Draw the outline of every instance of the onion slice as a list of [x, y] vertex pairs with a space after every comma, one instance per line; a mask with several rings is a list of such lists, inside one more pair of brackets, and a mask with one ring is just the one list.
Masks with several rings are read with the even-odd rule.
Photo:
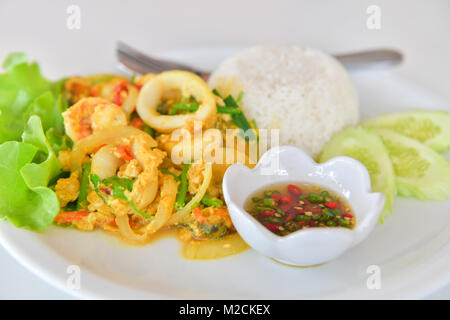
[[116, 216], [115, 221], [118, 227], [121, 234], [125, 239], [137, 242], [143, 242], [148, 238], [148, 234], [144, 233], [140, 235], [134, 232], [131, 227], [129, 223], [129, 219], [128, 215], [122, 215], [120, 216]]
[[71, 171], [74, 171], [80, 168], [84, 159], [86, 155], [94, 152], [98, 148], [103, 145], [108, 144], [115, 144], [119, 142], [122, 138], [127, 137], [134, 135], [145, 134], [151, 141], [151, 147], [156, 147], [157, 145], [156, 141], [152, 137], [148, 135], [144, 132], [134, 127], [130, 126], [120, 126], [116, 127], [112, 127], [100, 130], [89, 136], [83, 139], [75, 144], [71, 154]]
[[206, 163], [205, 168], [203, 174], [203, 181], [198, 191], [192, 199], [179, 211], [172, 216], [167, 223], [167, 225], [174, 225], [179, 223], [183, 221], [192, 210], [194, 205], [200, 202], [203, 197], [206, 193], [207, 189], [210, 184], [212, 176], [212, 163]]
[[187, 259], [198, 260], [205, 260], [218, 259], [237, 254], [243, 252], [249, 248], [248, 244], [240, 237], [238, 233], [235, 233], [228, 235], [221, 239], [217, 240], [191, 240], [187, 243], [183, 249], [183, 257]]

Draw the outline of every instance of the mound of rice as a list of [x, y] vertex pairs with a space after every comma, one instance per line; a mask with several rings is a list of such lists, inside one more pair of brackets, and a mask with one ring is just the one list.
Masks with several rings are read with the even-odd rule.
[[242, 89], [244, 94], [241, 104], [245, 114], [249, 120], [254, 119], [260, 129], [280, 129], [280, 144], [296, 145], [314, 155], [320, 152], [324, 144], [337, 132], [350, 125], [355, 125], [359, 119], [359, 113], [357, 93], [347, 73], [338, 61], [332, 57], [316, 49], [287, 46], [259, 46], [246, 49], [225, 60], [214, 72], [209, 79], [209, 84], [212, 89], [217, 87], [220, 91], [230, 93], [237, 96]]

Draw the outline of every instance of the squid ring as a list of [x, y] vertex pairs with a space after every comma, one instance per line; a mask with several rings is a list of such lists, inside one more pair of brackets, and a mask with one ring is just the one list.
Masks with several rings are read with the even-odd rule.
[[[146, 124], [160, 132], [170, 132], [175, 129], [184, 127], [187, 121], [191, 119], [197, 120], [201, 120], [206, 127], [212, 126], [216, 119], [216, 101], [215, 97], [203, 79], [191, 72], [175, 70], [160, 73], [148, 81], [142, 88], [138, 97], [136, 110], [140, 117]], [[157, 108], [161, 101], [164, 94], [178, 89], [183, 97], [193, 96], [199, 104], [198, 110], [192, 113], [175, 115], [162, 115], [157, 112]]]

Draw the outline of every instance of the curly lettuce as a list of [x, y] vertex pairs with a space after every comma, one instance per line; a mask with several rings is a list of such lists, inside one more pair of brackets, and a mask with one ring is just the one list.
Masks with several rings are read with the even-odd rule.
[[23, 135], [23, 142], [9, 141], [0, 145], [0, 218], [5, 218], [18, 227], [22, 227], [37, 231], [43, 230], [52, 223], [60, 208], [58, 199], [54, 191], [46, 186], [61, 173], [59, 163], [46, 138], [42, 128], [40, 118], [34, 115], [28, 120], [28, 125]]
[[57, 152], [66, 148], [70, 142], [64, 133], [63, 119], [61, 114], [67, 105], [61, 94], [64, 80], [53, 82], [44, 78], [40, 72], [39, 67], [36, 63], [28, 63], [26, 55], [21, 53], [9, 54], [2, 65], [6, 73], [0, 74], [0, 209], [0, 219], [7, 219], [16, 226], [38, 231], [45, 229], [52, 223], [60, 208], [56, 194], [50, 187], [61, 173], [61, 169], [57, 157]]
[[[36, 62], [28, 63], [26, 55], [22, 53], [14, 53], [9, 55], [3, 63], [3, 67], [6, 72], [0, 75], [0, 142], [11, 141], [19, 141], [23, 132], [26, 122], [31, 114], [38, 114], [43, 118], [48, 116], [50, 120], [44, 124], [50, 126], [55, 124], [55, 119], [57, 115], [53, 113], [55, 107], [47, 100], [51, 99], [50, 95], [54, 97], [53, 105], [55, 104], [62, 87], [62, 81], [52, 82], [44, 78], [40, 72], [39, 67]], [[36, 100], [35, 99], [44, 94], [46, 94], [43, 98]], [[61, 124], [57, 124], [58, 130], [61, 130]], [[34, 101], [35, 105], [29, 105]]]

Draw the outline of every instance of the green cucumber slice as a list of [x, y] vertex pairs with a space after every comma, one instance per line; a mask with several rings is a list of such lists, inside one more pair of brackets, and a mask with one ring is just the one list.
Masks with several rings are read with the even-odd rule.
[[393, 164], [396, 177], [397, 188], [400, 195], [408, 197], [412, 196], [422, 200], [445, 200], [450, 194], [450, 163], [442, 156], [432, 149], [417, 141], [408, 137], [387, 129], [373, 129], [372, 131], [381, 137], [387, 148]]
[[392, 212], [392, 206], [397, 192], [396, 187], [394, 171], [388, 152], [380, 137], [359, 126], [358, 128], [348, 128], [335, 135], [324, 147], [319, 157], [319, 162], [324, 162], [336, 156], [348, 156], [359, 160], [367, 169], [371, 178], [372, 192], [380, 192], [384, 194], [386, 198], [385, 206], [380, 218], [380, 222], [383, 222], [385, 215]]
[[450, 113], [443, 111], [412, 111], [408, 112], [400, 112], [382, 115], [364, 123], [363, 126], [370, 128], [389, 129], [409, 137], [423, 143], [438, 152], [447, 150], [450, 146]]

